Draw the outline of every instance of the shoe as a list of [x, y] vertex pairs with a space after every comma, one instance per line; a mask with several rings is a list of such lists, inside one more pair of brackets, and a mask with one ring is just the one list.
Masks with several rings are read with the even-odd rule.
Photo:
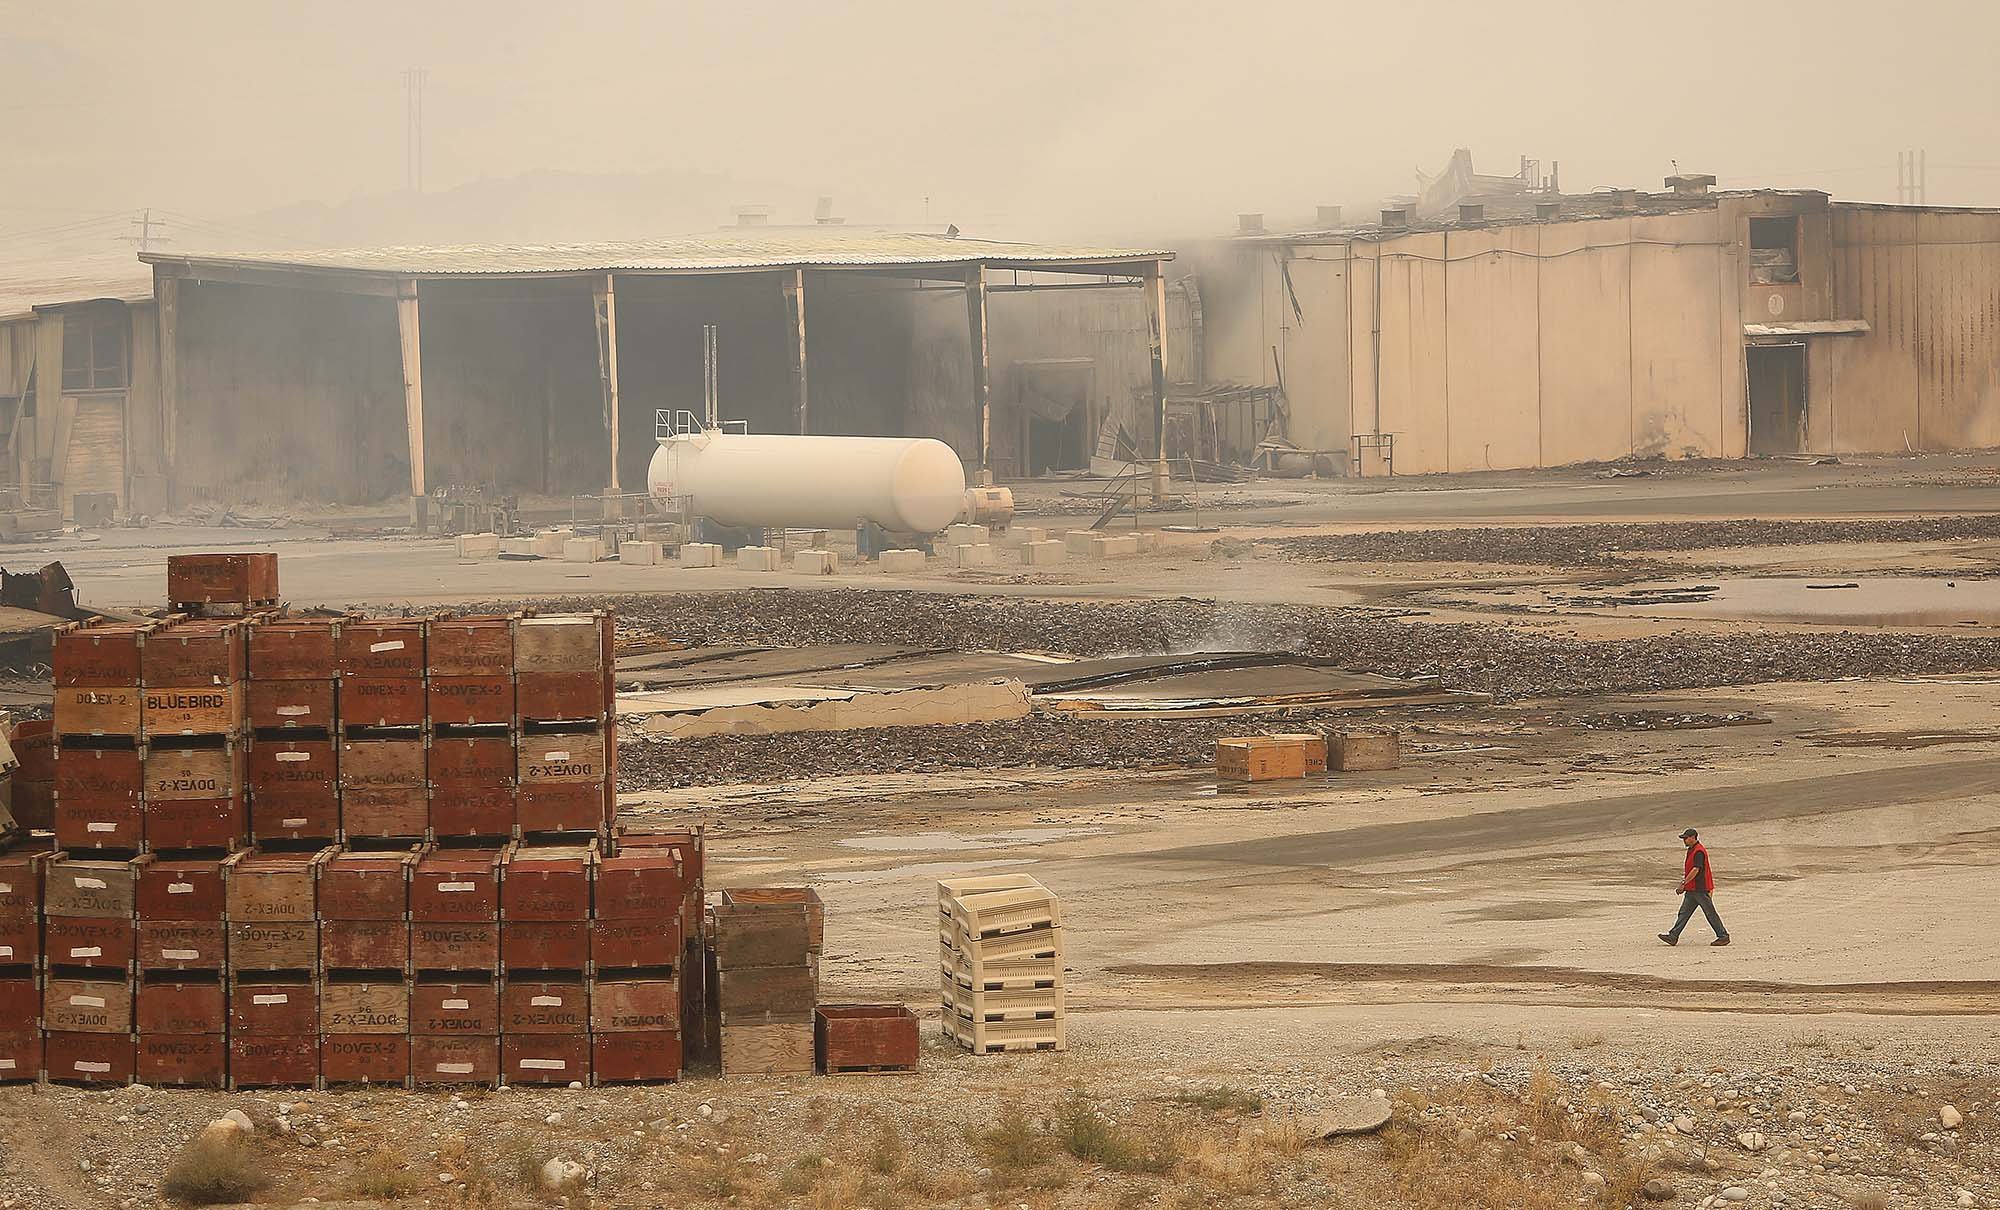
[[1659, 939], [1666, 944], [1670, 946], [1677, 946], [1677, 938], [1670, 934], [1663, 933], [1658, 935]]
[[1715, 939], [1711, 942], [1711, 946], [1718, 947], [1728, 946], [1730, 943], [1730, 938], [1726, 936]]

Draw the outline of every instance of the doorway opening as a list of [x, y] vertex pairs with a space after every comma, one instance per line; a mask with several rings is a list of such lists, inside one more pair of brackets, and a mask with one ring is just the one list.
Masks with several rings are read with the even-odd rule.
[[1785, 455], [1805, 452], [1807, 395], [1805, 345], [1801, 343], [1746, 346], [1749, 428], [1748, 440], [1749, 452], [1755, 455]]

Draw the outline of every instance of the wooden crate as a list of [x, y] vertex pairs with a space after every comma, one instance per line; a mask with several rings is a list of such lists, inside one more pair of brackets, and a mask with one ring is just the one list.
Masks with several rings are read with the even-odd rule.
[[317, 972], [320, 953], [318, 925], [314, 920], [295, 921], [279, 920], [247, 920], [228, 922], [228, 968], [233, 971], [286, 971]]
[[332, 839], [338, 835], [340, 803], [337, 775], [337, 747], [332, 738], [274, 737], [258, 736], [252, 740], [248, 755], [248, 778], [250, 787], [252, 831], [259, 844], [279, 840]]
[[241, 847], [251, 835], [247, 804], [241, 792], [217, 798], [147, 800], [141, 806], [142, 828], [145, 846], [150, 850], [187, 850], [192, 849], [229, 850]]
[[978, 1054], [988, 1054], [1019, 1051], [1066, 1050], [1065, 1017], [1060, 1016], [991, 1022], [969, 1020], [954, 1013], [943, 1013], [942, 1020], [944, 1033], [961, 1046]]
[[135, 899], [136, 915], [143, 921], [196, 921], [219, 922], [224, 918], [225, 890], [222, 858], [164, 858], [150, 854], [133, 862], [136, 870]]
[[342, 679], [357, 676], [422, 678], [426, 663], [426, 620], [419, 619], [349, 619], [342, 622], [336, 637], [336, 648]]
[[806, 909], [808, 928], [808, 951], [816, 955], [824, 951], [824, 905], [815, 890], [799, 887], [767, 887], [724, 888], [721, 892], [722, 902], [732, 907], [751, 905], [801, 905]]
[[167, 560], [167, 598], [175, 607], [192, 606], [274, 604], [278, 598], [277, 555], [273, 552], [170, 554]]
[[427, 748], [421, 738], [377, 739], [345, 740], [340, 745], [338, 776], [341, 790], [408, 788], [426, 787]]
[[210, 800], [242, 796], [247, 788], [245, 747], [233, 740], [196, 747], [165, 747], [150, 745], [142, 750], [145, 793], [147, 800]]
[[665, 850], [677, 856], [682, 866], [684, 880], [691, 892], [700, 888], [704, 879], [704, 834], [702, 828], [684, 829], [664, 829], [657, 831], [638, 831], [621, 824], [616, 834], [614, 852], [621, 855], [630, 852]]
[[505, 921], [585, 921], [590, 915], [592, 871], [598, 856], [595, 845], [548, 845], [511, 847], [501, 871], [501, 915]]
[[518, 673], [607, 673], [613, 664], [613, 620], [607, 612], [585, 614], [527, 616], [519, 619], [514, 630], [514, 668]]
[[97, 805], [64, 798], [58, 794], [55, 800], [51, 824], [55, 842], [67, 851], [102, 850], [130, 853], [142, 849], [144, 842], [144, 816], [138, 801], [120, 805]]
[[42, 905], [47, 913], [65, 916], [128, 919], [136, 914], [138, 865], [129, 860], [74, 858], [58, 853], [45, 864]]
[[671, 972], [646, 975], [599, 976], [592, 981], [589, 991], [589, 1027], [594, 1034], [673, 1031], [678, 1029], [682, 1010], [680, 982]]
[[795, 1020], [721, 1025], [719, 1042], [721, 1074], [725, 1076], [752, 1075], [809, 1075], [815, 1068], [813, 1016], [809, 1013]]
[[1306, 775], [1306, 748], [1302, 742], [1261, 736], [1224, 738], [1216, 740], [1216, 773], [1227, 779], [1251, 782], [1300, 779]]
[[563, 1085], [589, 1081], [591, 1053], [589, 1036], [581, 1032], [567, 1034], [503, 1034], [501, 1041], [503, 1082], [513, 1084]]
[[[248, 642], [248, 674], [252, 681], [311, 682], [330, 682], [338, 675], [339, 665], [336, 649], [340, 618], [280, 618], [254, 620]], [[319, 725], [331, 725], [324, 715]]]
[[496, 921], [500, 907], [499, 883], [503, 850], [497, 847], [481, 849], [426, 849], [412, 868], [409, 896], [412, 921], [445, 922]]
[[475, 726], [512, 725], [516, 719], [516, 692], [512, 673], [495, 675], [429, 676], [425, 688], [425, 713], [433, 726]]
[[466, 1037], [497, 1037], [501, 1031], [498, 984], [490, 978], [482, 981], [420, 978], [411, 986], [410, 1031], [413, 1036]]
[[226, 1035], [220, 1031], [177, 1034], [147, 1033], [142, 1030], [136, 1041], [136, 1081], [149, 1086], [224, 1088], [227, 1082], [228, 1050]]
[[411, 1083], [412, 1060], [410, 1037], [383, 1033], [326, 1034], [320, 1037], [320, 1071], [322, 1084], [406, 1087]]
[[598, 1084], [640, 1082], [658, 1082], [679, 1080], [685, 1057], [682, 1036], [676, 1029], [638, 1032], [595, 1033], [591, 1036], [593, 1080]]
[[343, 728], [364, 727], [413, 727], [424, 723], [427, 701], [426, 684], [421, 676], [390, 676], [352, 675], [341, 678], [338, 706], [340, 724]]
[[227, 990], [229, 1005], [229, 1031], [232, 1038], [241, 1035], [284, 1036], [316, 1036], [319, 1031], [319, 984], [309, 976], [232, 975]]
[[408, 918], [410, 875], [420, 856], [415, 850], [403, 852], [338, 852], [317, 866], [317, 908], [322, 921], [339, 920], [370, 921], [400, 921]]
[[68, 736], [112, 736], [135, 737], [142, 733], [142, 690], [136, 686], [57, 686], [54, 691], [52, 725], [57, 733]]
[[1058, 899], [1044, 887], [1005, 889], [968, 895], [951, 900], [948, 922], [964, 940], [976, 940], [1006, 934], [1060, 926], [1061, 914]]
[[[11, 910], [0, 911], [0, 965], [12, 966], [38, 964], [42, 956], [41, 933], [42, 921], [34, 912], [22, 913]], [[0, 1018], [0, 1031], [8, 1028], [4, 1018]], [[0, 885], [8, 885], [4, 880], [0, 878]]]
[[223, 1032], [228, 1016], [226, 987], [218, 978], [188, 980], [150, 975], [142, 977], [136, 992], [135, 1020], [139, 1035], [198, 1035]]
[[319, 923], [319, 965], [325, 971], [407, 972], [410, 962], [410, 924], [403, 920], [346, 920], [322, 919]]
[[327, 731], [336, 725], [336, 682], [331, 679], [303, 680], [261, 680], [252, 678], [246, 685], [246, 720], [252, 729], [263, 732], [296, 730]]
[[121, 970], [130, 966], [137, 958], [137, 930], [135, 921], [130, 917], [111, 918], [61, 915], [51, 913], [44, 916], [44, 953], [50, 965]]
[[432, 826], [437, 837], [505, 837], [511, 834], [515, 821], [515, 745], [511, 736], [439, 736], [432, 740], [428, 773], [432, 794]]
[[523, 721], [552, 722], [604, 722], [611, 713], [613, 694], [611, 678], [603, 671], [583, 672], [520, 672], [515, 675], [516, 716]]
[[232, 855], [223, 862], [225, 894], [225, 919], [232, 923], [274, 921], [311, 923], [317, 915], [317, 872], [320, 865], [331, 859], [338, 850], [330, 847], [300, 852], [246, 851]]
[[188, 687], [231, 685], [246, 679], [249, 626], [241, 620], [193, 619], [180, 621], [148, 634], [141, 649], [141, 685]]
[[426, 787], [359, 787], [343, 789], [341, 796], [341, 835], [347, 841], [365, 840], [372, 841], [392, 840], [413, 842], [426, 836], [429, 830], [429, 793]]
[[600, 858], [596, 866], [593, 905], [595, 919], [659, 921], [678, 916], [689, 894], [684, 858], [678, 848], [632, 849]]
[[16, 776], [13, 782], [10, 809], [17, 828], [22, 831], [48, 831], [52, 828], [54, 816], [54, 785], [52, 780], [30, 781]]
[[581, 920], [568, 921], [506, 920], [501, 924], [501, 967], [508, 972], [553, 970], [580, 971], [587, 969], [589, 957], [588, 922]]
[[1303, 745], [1305, 756], [1305, 774], [1310, 777], [1325, 774], [1328, 770], [1329, 746], [1325, 734], [1308, 732], [1292, 733], [1272, 733], [1271, 738], [1285, 742], [1296, 742]]
[[412, 1082], [418, 1085], [496, 1085], [500, 1077], [500, 1038], [496, 1035], [413, 1035], [410, 1040]]
[[129, 1034], [51, 1030], [44, 1035], [43, 1064], [48, 1081], [96, 1086], [122, 1085], [131, 1083], [135, 1076], [136, 1056], [134, 1038]]
[[496, 973], [500, 970], [501, 925], [497, 918], [473, 921], [413, 920], [410, 924], [410, 967], [416, 971], [447, 971]]
[[516, 818], [520, 834], [528, 837], [561, 833], [605, 832], [615, 809], [615, 795], [612, 781], [545, 783], [518, 786], [516, 798]]
[[803, 966], [810, 954], [811, 934], [809, 915], [804, 904], [739, 904], [717, 903], [713, 909], [716, 962], [721, 969], [764, 967]]
[[56, 802], [72, 808], [102, 808], [112, 812], [135, 811], [145, 788], [144, 765], [138, 748], [87, 748], [58, 741], [56, 748], [57, 757], [53, 785]]
[[220, 921], [142, 920], [137, 925], [137, 960], [141, 969], [149, 972], [220, 971], [224, 968], [227, 949], [227, 927]]
[[411, 986], [403, 981], [340, 981], [330, 978], [321, 987], [319, 1031], [324, 1034], [360, 1035], [365, 1034], [408, 1035], [411, 1024]]
[[526, 977], [511, 974], [504, 978], [501, 987], [501, 1032], [503, 1036], [514, 1034], [583, 1034], [590, 1026], [587, 982], [579, 975]]
[[43, 992], [40, 974], [30, 967], [10, 967], [0, 971], [0, 1033], [36, 1028], [42, 1014]]
[[241, 731], [245, 718], [246, 696], [244, 683], [240, 681], [190, 687], [148, 686], [140, 691], [142, 732], [147, 740], [204, 735], [234, 736]]
[[17, 763], [15, 781], [49, 782], [55, 777], [55, 725], [52, 719], [21, 720], [12, 725], [9, 738]]
[[285, 1035], [232, 1033], [229, 1037], [229, 1085], [231, 1089], [259, 1087], [315, 1087], [319, 1079], [319, 1051], [317, 1034]]
[[824, 1074], [917, 1069], [919, 1059], [919, 1039], [917, 1017], [903, 1004], [819, 1004], [815, 1011], [815, 1050], [817, 1067]]
[[91, 977], [53, 974], [44, 981], [42, 1015], [45, 1030], [78, 1033], [106, 1033], [130, 1035], [134, 1022], [134, 987], [130, 977], [121, 973], [117, 976]]
[[161, 627], [161, 622], [123, 623], [106, 620], [94, 620], [58, 627], [53, 635], [51, 647], [52, 678], [56, 686], [138, 687], [141, 683], [142, 648], [147, 635]]
[[511, 677], [514, 663], [514, 614], [445, 616], [431, 619], [428, 632], [427, 671], [431, 677]]
[[14, 1024], [0, 1031], [0, 1084], [10, 1083], [33, 1082], [40, 1079], [43, 1071], [43, 1035], [39, 1029], [22, 1029]]
[[1398, 768], [1400, 763], [1400, 735], [1396, 732], [1372, 732], [1344, 731], [1335, 733], [1330, 739], [1329, 762], [1333, 769], [1344, 772], [1391, 770]]
[[602, 785], [609, 774], [609, 746], [605, 731], [600, 729], [587, 732], [537, 733], [522, 735], [518, 748], [516, 780], [523, 788], [556, 785]]
[[725, 1024], [738, 1017], [810, 1016], [817, 1000], [817, 980], [812, 968], [802, 963], [796, 966], [719, 967], [716, 996], [720, 1017]]
[[595, 918], [589, 924], [590, 961], [596, 970], [681, 966], [685, 940], [685, 905], [677, 905], [670, 914], [657, 918]]

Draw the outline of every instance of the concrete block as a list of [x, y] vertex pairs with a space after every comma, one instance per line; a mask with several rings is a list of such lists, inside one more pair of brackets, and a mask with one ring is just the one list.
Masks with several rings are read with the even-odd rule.
[[955, 567], [966, 567], [989, 566], [995, 564], [993, 547], [987, 543], [955, 545], [949, 548], [951, 565]]
[[743, 546], [737, 552], [737, 565], [740, 570], [769, 572], [778, 570], [780, 565], [780, 552], [775, 548], [767, 546]]
[[644, 566], [655, 566], [663, 563], [663, 549], [660, 543], [651, 541], [627, 541], [620, 544], [618, 552], [618, 561], [624, 564]]
[[1093, 557], [1103, 559], [1132, 556], [1139, 552], [1138, 540], [1135, 536], [1127, 534], [1116, 535], [1099, 533], [1093, 536], [1090, 550]]
[[1158, 531], [1142, 530], [1130, 535], [1137, 543], [1137, 553], [1156, 553], [1162, 549], [1163, 541], [1163, 535]]
[[533, 536], [534, 552], [538, 556], [548, 558], [563, 558], [564, 545], [567, 541], [576, 537], [574, 529], [564, 528], [538, 532]]
[[991, 534], [987, 526], [974, 524], [959, 523], [948, 526], [944, 532], [944, 544], [950, 546], [990, 544]]
[[1072, 555], [1086, 556], [1095, 554], [1095, 540], [1102, 535], [1094, 531], [1085, 530], [1083, 531], [1068, 531], [1062, 537], [1067, 550]]
[[462, 561], [483, 561], [497, 558], [500, 551], [500, 538], [494, 533], [460, 534], [455, 539], [456, 557]]
[[716, 544], [706, 543], [689, 543], [681, 546], [679, 558], [682, 567], [704, 567], [711, 568], [719, 566], [722, 547]]
[[536, 545], [536, 539], [529, 537], [502, 538], [499, 543], [499, 553], [504, 555], [527, 556], [537, 556]]
[[1047, 534], [1045, 528], [1028, 526], [1011, 526], [1000, 534], [999, 540], [1002, 545], [1018, 548], [1034, 542], [1047, 541]]
[[887, 574], [904, 574], [920, 572], [924, 569], [927, 559], [925, 552], [919, 549], [892, 549], [882, 551], [878, 557], [879, 564], [881, 571]]
[[603, 545], [600, 539], [593, 537], [573, 537], [564, 542], [561, 553], [562, 561], [574, 563], [595, 563], [603, 557]]
[[793, 570], [799, 573], [813, 575], [834, 575], [838, 569], [838, 555], [833, 551], [821, 549], [810, 549], [797, 552], [794, 557]]
[[1020, 549], [1022, 563], [1029, 565], [1048, 565], [1062, 563], [1068, 555], [1066, 544], [1060, 541], [1042, 540], [1023, 544]]

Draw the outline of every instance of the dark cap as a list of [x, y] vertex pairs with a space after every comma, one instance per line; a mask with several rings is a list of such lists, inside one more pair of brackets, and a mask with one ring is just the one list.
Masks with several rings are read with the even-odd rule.
[[1693, 828], [1688, 828], [1680, 834], [1680, 838], [1684, 839], [1697, 838], [1699, 833]]

